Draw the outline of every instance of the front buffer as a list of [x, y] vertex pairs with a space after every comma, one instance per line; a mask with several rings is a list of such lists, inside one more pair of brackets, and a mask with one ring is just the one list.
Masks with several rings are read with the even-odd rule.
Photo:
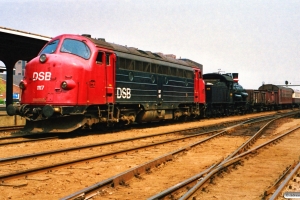
[[80, 128], [85, 125], [86, 121], [84, 115], [75, 115], [71, 116], [68, 116], [56, 118], [52, 118], [43, 120], [35, 121], [26, 120], [26, 126], [21, 130], [25, 132], [36, 133], [42, 133], [63, 132], [70, 132]]
[[[61, 132], [69, 132], [77, 129], [84, 126], [88, 120], [83, 113], [83, 110], [85, 110], [85, 107], [53, 107], [49, 105], [43, 106], [32, 106], [26, 105], [18, 106], [10, 104], [7, 108], [7, 112], [9, 116], [19, 115], [26, 118], [26, 125], [22, 131], [33, 133], [38, 133]], [[62, 114], [65, 113], [65, 115]]]

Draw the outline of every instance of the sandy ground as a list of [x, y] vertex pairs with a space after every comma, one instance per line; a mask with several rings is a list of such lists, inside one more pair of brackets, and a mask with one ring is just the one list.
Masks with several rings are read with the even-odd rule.
[[[46, 151], [54, 149], [71, 147], [72, 146], [90, 144], [98, 142], [102, 142], [138, 136], [171, 131], [182, 129], [186, 129], [194, 127], [212, 125], [220, 123], [242, 119], [246, 119], [255, 116], [273, 114], [276, 112], [267, 112], [241, 116], [235, 116], [228, 118], [207, 119], [198, 121], [179, 124], [141, 129], [131, 129], [119, 132], [96, 135], [92, 135], [76, 138], [69, 138], [39, 142], [27, 144], [22, 144], [12, 145], [8, 147], [0, 146], [0, 158], [2, 158], [30, 153]], [[60, 175], [65, 177], [65, 188], [57, 188], [55, 181], [37, 181], [29, 187], [28, 186], [17, 188], [0, 186], [0, 199], [58, 199], [76, 191], [69, 189], [72, 188], [78, 188], [78, 189], [86, 187], [102, 180], [97, 174], [89, 174], [90, 179], [94, 179], [93, 182], [87, 182], [82, 179], [82, 173], [72, 173], [72, 176], [76, 176], [76, 182], [73, 183], [78, 186], [68, 188], [72, 182], [68, 181], [70, 173], [62, 174]], [[113, 175], [112, 168], [122, 170], [122, 165], [111, 168], [104, 169], [98, 168], [99, 174], [105, 174], [106, 172]], [[124, 199], [119, 196], [116, 198], [108, 196], [97, 197], [94, 199]], [[228, 146], [232, 142], [237, 143], [237, 140], [228, 140], [227, 142]], [[169, 173], [174, 175], [175, 168], [174, 171], [167, 170], [163, 173]], [[148, 197], [154, 194], [152, 190], [151, 193], [146, 194], [142, 197]], [[207, 156], [206, 160], [211, 162], [211, 158]], [[145, 191], [145, 185], [139, 190]], [[88, 174], [90, 170], [85, 170], [84, 173]], [[226, 149], [226, 144], [222, 149]]]

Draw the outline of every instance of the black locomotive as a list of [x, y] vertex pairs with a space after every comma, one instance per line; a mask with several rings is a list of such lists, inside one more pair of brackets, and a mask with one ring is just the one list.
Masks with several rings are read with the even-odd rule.
[[247, 104], [247, 100], [248, 94], [238, 82], [238, 73], [230, 73], [226, 74], [214, 73], [210, 73], [205, 75], [204, 73], [203, 78], [205, 82], [206, 98], [206, 117], [215, 117], [232, 115], [237, 114], [244, 114], [248, 109]]

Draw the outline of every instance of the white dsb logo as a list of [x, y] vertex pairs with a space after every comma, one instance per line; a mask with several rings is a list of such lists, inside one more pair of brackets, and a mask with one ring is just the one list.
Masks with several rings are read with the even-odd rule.
[[51, 72], [33, 72], [33, 81], [39, 80], [42, 81], [42, 80], [49, 81], [51, 80]]
[[118, 87], [117, 90], [117, 99], [122, 99], [120, 98], [126, 99], [130, 99], [131, 97], [131, 89], [129, 88], [122, 88]]

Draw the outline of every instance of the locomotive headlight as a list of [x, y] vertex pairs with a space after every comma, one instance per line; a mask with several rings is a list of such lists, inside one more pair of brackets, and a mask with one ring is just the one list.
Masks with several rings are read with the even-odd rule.
[[76, 85], [76, 83], [72, 80], [66, 80], [61, 83], [61, 88], [65, 90], [69, 90], [74, 88]]
[[19, 84], [19, 88], [23, 90], [26, 89], [26, 83], [23, 81], [22, 80]]
[[63, 89], [66, 89], [68, 85], [66, 81], [63, 81], [61, 85], [62, 90]]
[[47, 59], [47, 58], [46, 54], [41, 54], [39, 60], [41, 63], [45, 63]]

